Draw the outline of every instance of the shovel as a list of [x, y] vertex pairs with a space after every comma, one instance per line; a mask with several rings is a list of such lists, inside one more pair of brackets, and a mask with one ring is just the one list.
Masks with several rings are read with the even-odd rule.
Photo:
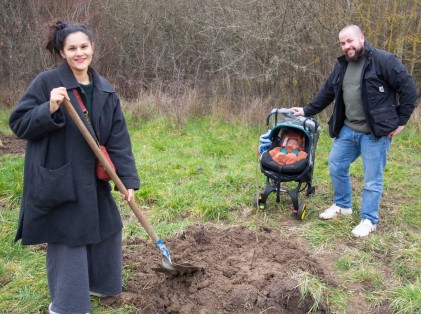
[[[133, 199], [127, 203], [136, 216], [141, 224], [152, 240], [158, 247], [160, 251], [162, 259], [162, 268], [154, 268], [155, 271], [175, 273], [180, 272], [193, 272], [200, 269], [200, 268], [187, 263], [181, 264], [174, 264], [171, 260], [170, 253], [147, 220], [146, 217], [140, 208]], [[66, 99], [64, 99], [63, 104], [72, 119], [99, 161], [109, 175], [119, 191], [123, 194], [127, 196], [128, 192], [126, 188], [116, 173], [107, 160], [103, 155], [101, 150], [95, 140], [90, 133], [71, 103]]]

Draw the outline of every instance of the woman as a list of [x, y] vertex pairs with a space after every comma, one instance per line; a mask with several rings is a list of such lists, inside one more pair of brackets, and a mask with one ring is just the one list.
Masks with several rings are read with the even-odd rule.
[[[128, 196], [121, 195], [128, 202], [139, 187], [139, 182], [129, 136], [119, 99], [110, 83], [91, 67], [94, 46], [91, 34], [84, 25], [68, 24], [58, 21], [51, 25], [46, 48], [53, 56], [64, 61], [57, 68], [40, 73], [32, 82], [11, 114], [9, 123], [12, 130], [18, 137], [28, 140], [25, 158], [23, 195], [16, 239], [27, 245], [48, 243], [46, 260], [48, 285], [51, 297], [50, 313], [86, 313], [91, 310], [90, 295], [116, 295], [121, 292], [122, 268], [121, 254], [122, 244], [122, 223], [117, 206], [111, 194], [111, 187], [108, 182], [99, 180], [96, 175], [97, 159], [66, 111], [61, 105], [64, 99], [70, 100], [81, 119], [85, 119], [87, 127], [92, 128], [100, 144], [106, 147], [121, 180], [128, 190]], [[74, 94], [73, 89], [77, 89], [88, 111], [88, 117], [85, 117]]]

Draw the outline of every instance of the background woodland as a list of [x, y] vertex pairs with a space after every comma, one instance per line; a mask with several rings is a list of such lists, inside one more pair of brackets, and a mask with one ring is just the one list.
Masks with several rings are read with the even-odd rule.
[[46, 24], [55, 19], [84, 23], [93, 31], [95, 40], [95, 67], [114, 84], [121, 97], [127, 100], [140, 98], [145, 95], [153, 95], [162, 102], [166, 98], [180, 101], [166, 101], [167, 106], [180, 106], [189, 100], [200, 106], [195, 110], [206, 115], [207, 101], [223, 101], [232, 111], [263, 102], [270, 107], [274, 104], [303, 105], [315, 94], [332, 68], [336, 57], [341, 54], [338, 42], [338, 31], [347, 24], [356, 23], [363, 29], [367, 39], [373, 46], [393, 52], [403, 61], [419, 86], [421, 81], [421, 1], [416, 0], [244, 0], [76, 0], [0, 0], [0, 106], [6, 107], [14, 104], [31, 80], [41, 71], [55, 65], [45, 49]]

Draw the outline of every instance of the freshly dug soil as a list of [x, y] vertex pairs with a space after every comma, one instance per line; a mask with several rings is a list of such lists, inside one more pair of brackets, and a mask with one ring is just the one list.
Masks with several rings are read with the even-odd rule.
[[[314, 300], [309, 296], [303, 299], [299, 289], [298, 275], [306, 271], [333, 288], [338, 284], [332, 273], [327, 272], [327, 267], [315, 257], [308, 253], [304, 246], [291, 239], [285, 239], [272, 229], [264, 227], [257, 231], [253, 231], [243, 226], [221, 227], [211, 224], [192, 225], [175, 237], [163, 240], [171, 254], [174, 263], [190, 263], [201, 268], [197, 272], [181, 274], [169, 274], [152, 271], [153, 268], [161, 265], [159, 251], [155, 245], [142, 239], [126, 240], [123, 252], [123, 266], [132, 272], [126, 290], [118, 298], [106, 298], [101, 302], [121, 306], [131, 303], [142, 313], [307, 313], [314, 304]], [[325, 313], [327, 309], [325, 304], [319, 304], [317, 313]]]
[[7, 154], [24, 154], [26, 146], [26, 141], [20, 139], [13, 135], [8, 135], [0, 134], [0, 156]]

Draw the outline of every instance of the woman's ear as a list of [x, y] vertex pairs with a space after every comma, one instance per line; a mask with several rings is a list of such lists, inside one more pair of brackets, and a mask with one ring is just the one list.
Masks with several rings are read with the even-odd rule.
[[63, 59], [65, 59], [66, 58], [64, 53], [63, 50], [60, 50], [60, 54]]

